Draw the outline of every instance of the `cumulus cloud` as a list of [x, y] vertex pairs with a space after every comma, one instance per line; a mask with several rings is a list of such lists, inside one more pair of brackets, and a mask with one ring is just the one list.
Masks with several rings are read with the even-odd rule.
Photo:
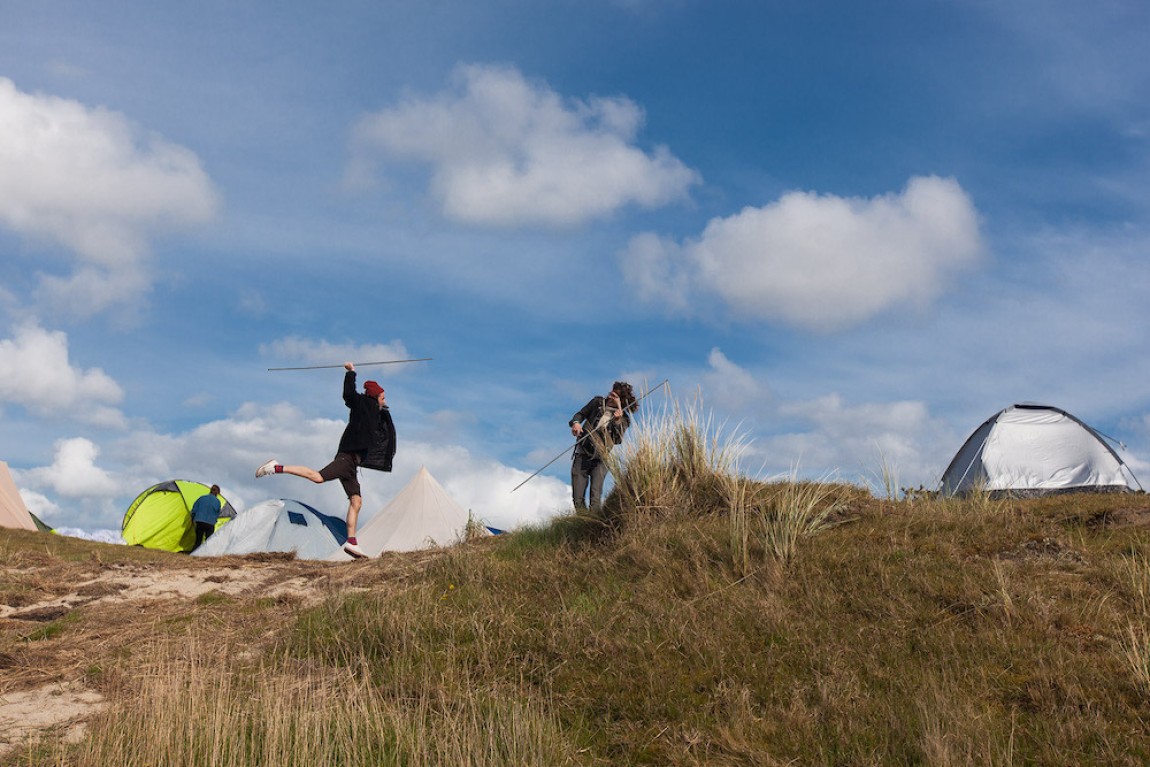
[[[332, 343], [325, 340], [316, 340], [290, 336], [260, 346], [260, 354], [266, 358], [289, 361], [303, 365], [340, 365], [348, 361], [359, 363], [379, 362], [393, 360], [411, 359], [403, 343], [397, 340], [387, 344], [372, 344]], [[404, 366], [397, 366], [393, 372], [400, 372]]]
[[781, 403], [776, 410], [777, 417], [794, 425], [789, 431], [766, 436], [757, 442], [754, 449], [776, 473], [817, 469], [822, 472], [833, 471], [835, 476], [848, 481], [860, 480], [873, 486], [883, 482], [882, 474], [885, 466], [895, 483], [934, 485], [956, 447], [953, 438], [940, 422], [932, 418], [926, 405], [918, 401], [905, 401], [848, 405], [839, 394], [830, 394], [813, 400]]
[[37, 297], [55, 309], [65, 309], [68, 314], [79, 317], [91, 317], [104, 311], [119, 307], [123, 309], [122, 317], [132, 317], [138, 313], [138, 305], [124, 305], [127, 299], [138, 298], [151, 290], [152, 281], [150, 272], [143, 263], [132, 269], [107, 269], [83, 266], [68, 276], [42, 275], [40, 285], [36, 293]]
[[[877, 490], [884, 490], [883, 467], [888, 468], [900, 486], [934, 485], [962, 439], [944, 421], [931, 413], [927, 403], [918, 400], [856, 401], [835, 391], [796, 396], [787, 394], [788, 385], [793, 392], [795, 381], [772, 386], [762, 369], [739, 364], [714, 347], [698, 367], [679, 371], [675, 378], [681, 386], [675, 394], [681, 405], [694, 398], [697, 389], [705, 418], [721, 430], [720, 443], [728, 438], [747, 441], [739, 461], [741, 470], [766, 479], [798, 474], [801, 478], [823, 478], [866, 484]], [[799, 390], [818, 389], [817, 382], [803, 381]]]
[[474, 65], [458, 67], [451, 90], [429, 97], [415, 97], [365, 117], [354, 129], [355, 156], [348, 177], [371, 178], [369, 166], [374, 159], [421, 162], [431, 166], [431, 192], [449, 218], [484, 226], [569, 225], [604, 216], [632, 203], [649, 209], [683, 199], [700, 177], [661, 146], [648, 153], [634, 144], [644, 118], [641, 108], [625, 97], [593, 97], [586, 100], [566, 99], [544, 84], [529, 81], [514, 68]]
[[108, 498], [115, 495], [118, 489], [117, 481], [106, 471], [96, 465], [96, 459], [100, 451], [92, 441], [84, 438], [73, 438], [56, 441], [52, 466], [33, 469], [22, 473], [22, 477], [37, 489], [48, 489], [68, 499], [87, 497]]
[[[18, 489], [27, 509], [42, 521], [48, 524], [60, 513], [60, 506], [43, 494], [25, 487], [19, 487]], [[15, 481], [17, 472], [12, 472]]]
[[211, 219], [217, 208], [217, 195], [193, 152], [140, 129], [121, 114], [102, 108], [91, 108], [72, 100], [20, 91], [11, 80], [0, 77], [0, 176], [0, 224], [25, 237], [62, 246], [78, 257], [80, 268], [75, 276], [50, 278], [41, 287], [42, 295], [75, 313], [92, 315], [147, 288], [145, 261], [152, 236]]
[[119, 530], [114, 529], [87, 530], [71, 527], [57, 527], [53, 530], [60, 535], [79, 538], [86, 540], [110, 544], [126, 544]]
[[12, 339], [0, 339], [0, 403], [15, 403], [41, 415], [71, 418], [98, 425], [119, 427], [124, 423], [123, 415], [115, 406], [123, 399], [123, 391], [116, 382], [99, 368], [81, 369], [73, 366], [69, 359], [68, 339], [64, 332], [46, 330], [34, 324], [26, 324], [17, 328]]
[[707, 401], [728, 412], [737, 412], [744, 409], [761, 407], [764, 402], [770, 401], [771, 395], [765, 381], [759, 379], [752, 373], [729, 360], [717, 346], [708, 355], [709, 370], [703, 374], [702, 385], [707, 397]]
[[751, 318], [782, 321], [803, 328], [828, 331], [858, 323], [899, 304], [925, 306], [941, 292], [947, 277], [978, 262], [983, 251], [977, 213], [970, 199], [954, 179], [915, 176], [901, 193], [863, 199], [792, 191], [769, 205], [710, 221], [700, 237], [681, 244], [646, 233], [635, 237], [621, 256], [624, 274], [643, 299], [661, 304], [673, 311], [689, 311], [702, 296], [717, 296], [737, 314]]

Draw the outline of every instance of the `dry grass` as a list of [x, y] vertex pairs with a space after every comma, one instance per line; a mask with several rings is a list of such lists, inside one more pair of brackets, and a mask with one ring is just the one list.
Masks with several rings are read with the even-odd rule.
[[[1037, 500], [895, 500], [834, 483], [732, 481], [731, 447], [693, 415], [663, 442], [638, 440], [621, 471], [609, 526], [577, 518], [436, 553], [336, 566], [284, 562], [236, 563], [306, 580], [308, 593], [293, 599], [252, 592], [123, 604], [111, 611], [89, 601], [50, 621], [6, 620], [0, 655], [97, 687], [111, 703], [79, 744], [67, 745], [52, 733], [18, 753], [25, 765], [403, 764], [408, 765], [892, 765], [1141, 765], [1150, 761], [1150, 573], [1150, 497], [1075, 495]], [[1, 592], [29, 609], [65, 588], [51, 573], [54, 564], [74, 577], [145, 567], [158, 575], [187, 563], [187, 558], [116, 562], [139, 554], [89, 543], [41, 553], [42, 538], [0, 536]], [[762, 532], [788, 508], [799, 521], [782, 532]]]
[[539, 701], [506, 691], [444, 685], [429, 677], [413, 690], [397, 690], [373, 681], [371, 667], [345, 668], [337, 672], [314, 664], [289, 661], [281, 657], [255, 662], [245, 647], [210, 642], [193, 637], [144, 649], [126, 689], [116, 696], [121, 703], [98, 723], [91, 737], [78, 747], [48, 749], [49, 759], [68, 765], [140, 765], [240, 767], [251, 765], [447, 765], [562, 764], [568, 761], [566, 738]]
[[700, 399], [685, 405], [668, 400], [659, 410], [640, 416], [627, 434], [627, 439], [610, 453], [607, 460], [615, 485], [604, 506], [606, 522], [615, 527], [637, 524], [691, 509], [694, 515], [727, 510], [727, 486], [730, 476], [737, 474], [738, 462], [748, 443], [745, 435], [715, 421], [703, 408]]

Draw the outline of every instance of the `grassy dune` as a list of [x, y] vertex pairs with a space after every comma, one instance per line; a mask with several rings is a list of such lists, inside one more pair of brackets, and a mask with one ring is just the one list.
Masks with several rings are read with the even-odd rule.
[[[674, 411], [634, 435], [615, 459], [616, 488], [599, 517], [563, 517], [551, 525], [451, 549], [403, 567], [401, 557], [330, 567], [351, 576], [318, 581], [315, 599], [202, 597], [180, 608], [112, 620], [86, 607], [61, 618], [58, 630], [5, 634], [0, 658], [50, 657], [48, 650], [105, 630], [119, 632], [114, 645], [93, 645], [76, 672], [111, 702], [76, 745], [47, 736], [21, 750], [13, 763], [33, 765], [717, 765], [1140, 765], [1150, 762], [1150, 502], [1145, 495], [1071, 495], [1039, 500], [882, 500], [853, 485], [752, 481], [739, 476], [739, 437], [722, 434], [694, 412]], [[16, 574], [38, 538], [22, 535], [0, 539], [1, 596], [28, 591]], [[72, 541], [48, 558], [141, 556], [115, 548]], [[148, 567], [187, 562], [185, 557], [149, 556]]]

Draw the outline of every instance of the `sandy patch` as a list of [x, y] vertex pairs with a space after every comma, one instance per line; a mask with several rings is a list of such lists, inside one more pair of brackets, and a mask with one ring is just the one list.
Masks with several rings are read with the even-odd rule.
[[87, 689], [75, 682], [49, 684], [37, 689], [8, 693], [0, 696], [0, 755], [4, 755], [17, 747], [30, 735], [53, 729], [63, 729], [65, 742], [78, 742], [85, 733], [87, 718], [104, 707], [104, 699], [99, 693]]
[[96, 578], [79, 582], [71, 593], [33, 603], [20, 605], [0, 604], [0, 618], [40, 621], [54, 620], [72, 609], [83, 606], [169, 599], [194, 599], [211, 592], [233, 597], [248, 596], [275, 598], [291, 595], [307, 602], [319, 598], [319, 590], [313, 578], [297, 576], [266, 567], [246, 569], [232, 568], [105, 573]]

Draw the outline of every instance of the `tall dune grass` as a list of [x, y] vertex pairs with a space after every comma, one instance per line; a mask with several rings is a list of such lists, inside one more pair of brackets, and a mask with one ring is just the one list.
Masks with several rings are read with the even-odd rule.
[[57, 752], [58, 764], [79, 766], [148, 765], [155, 767], [247, 767], [265, 765], [312, 767], [319, 765], [378, 767], [457, 765], [468, 767], [571, 763], [574, 750], [542, 700], [529, 691], [492, 688], [482, 685], [448, 684], [431, 673], [414, 684], [391, 685], [377, 681], [378, 666], [363, 658], [337, 669], [271, 655], [257, 665], [243, 662], [239, 647], [155, 646], [140, 658], [130, 695], [122, 697], [122, 708], [97, 721], [83, 747]]
[[616, 485], [604, 509], [609, 522], [616, 526], [641, 525], [655, 518], [677, 515], [725, 515], [729, 520], [729, 558], [735, 571], [742, 577], [770, 563], [788, 564], [794, 556], [800, 540], [823, 529], [835, 507], [835, 490], [828, 483], [800, 481], [795, 473], [785, 481], [766, 483], [744, 475], [740, 465], [751, 444], [743, 431], [716, 421], [698, 397], [686, 404], [668, 401], [655, 414], [639, 419], [623, 444], [609, 455], [608, 463]]
[[615, 485], [604, 506], [604, 513], [609, 524], [624, 525], [687, 511], [697, 514], [726, 510], [726, 479], [737, 470], [739, 459], [749, 444], [746, 435], [714, 420], [713, 414], [704, 412], [700, 398], [696, 397], [692, 402], [685, 404], [668, 399], [657, 411], [639, 416], [623, 443], [608, 454], [607, 462]]

